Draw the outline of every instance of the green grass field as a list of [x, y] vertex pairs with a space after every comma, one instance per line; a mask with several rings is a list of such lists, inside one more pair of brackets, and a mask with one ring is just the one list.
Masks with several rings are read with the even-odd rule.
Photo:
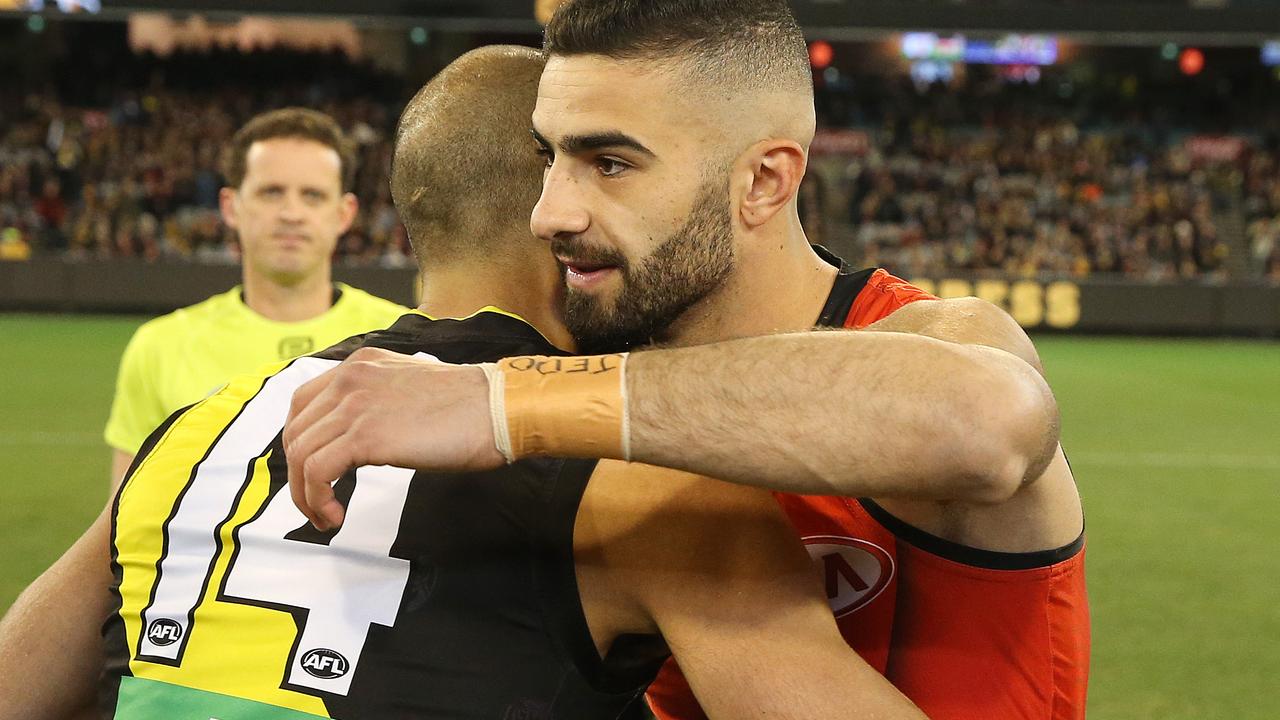
[[[1089, 527], [1089, 577], [1094, 626], [1090, 718], [1107, 720], [1273, 720], [1280, 716], [1280, 696], [1275, 678], [1280, 665], [1280, 343], [1044, 337], [1037, 340], [1063, 412], [1064, 440], [1084, 497]], [[6, 609], [23, 587], [64, 550], [105, 504], [109, 455], [101, 440], [119, 356], [139, 318], [0, 315], [0, 336], [4, 341], [4, 384], [0, 392], [0, 465], [8, 475], [0, 483], [0, 609]]]

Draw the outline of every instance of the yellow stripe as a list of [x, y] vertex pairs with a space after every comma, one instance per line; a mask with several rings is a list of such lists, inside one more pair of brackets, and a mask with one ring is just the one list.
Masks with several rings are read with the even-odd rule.
[[135, 660], [142, 623], [141, 614], [149, 602], [163, 548], [163, 528], [197, 464], [269, 378], [289, 363], [279, 363], [258, 374], [238, 377], [221, 391], [189, 409], [175, 422], [139, 466], [122, 491], [117, 509], [115, 546], [123, 574], [121, 611], [131, 658], [130, 669], [134, 676], [266, 703], [323, 716], [328, 714], [320, 698], [279, 689], [297, 631], [290, 613], [216, 600], [234, 550], [231, 533], [255, 515], [268, 498], [270, 479], [266, 457], [257, 459], [247, 488], [230, 521], [221, 530], [222, 551], [215, 561], [209, 584], [197, 608], [181, 668]]
[[417, 309], [410, 310], [407, 314], [413, 314], [421, 316], [433, 321], [444, 320], [455, 320], [462, 321], [471, 319], [483, 313], [490, 313], [505, 316], [514, 319], [523, 323], [531, 328], [536, 332], [550, 345], [554, 345], [541, 330], [524, 318], [517, 314], [502, 309], [495, 306], [486, 306], [469, 315], [461, 318], [445, 317], [447, 318], [439, 318]]
[[444, 320], [456, 320], [461, 321], [473, 318], [483, 313], [492, 313], [506, 316], [520, 321], [529, 324], [527, 320], [516, 314], [499, 308], [495, 306], [486, 306], [471, 314], [461, 318], [447, 317], [442, 318], [433, 316], [426, 313], [419, 309], [410, 310], [408, 314], [416, 314], [433, 321]]

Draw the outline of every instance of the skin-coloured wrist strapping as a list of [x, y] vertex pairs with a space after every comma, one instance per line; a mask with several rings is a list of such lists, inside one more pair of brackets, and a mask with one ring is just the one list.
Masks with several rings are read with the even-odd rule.
[[490, 386], [490, 408], [496, 447], [508, 462], [531, 456], [597, 457], [630, 460], [630, 437], [626, 381], [626, 354], [607, 355], [570, 357], [522, 356], [482, 365]]

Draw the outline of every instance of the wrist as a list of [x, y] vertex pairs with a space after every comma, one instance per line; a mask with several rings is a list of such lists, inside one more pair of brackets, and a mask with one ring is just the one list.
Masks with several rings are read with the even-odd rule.
[[508, 462], [531, 456], [549, 456], [630, 459], [630, 436], [626, 383], [627, 354], [568, 357], [518, 356], [483, 366], [490, 385], [490, 408], [495, 445]]

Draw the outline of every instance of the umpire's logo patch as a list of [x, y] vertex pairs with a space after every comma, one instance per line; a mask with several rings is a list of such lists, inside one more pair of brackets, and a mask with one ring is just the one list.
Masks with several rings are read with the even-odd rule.
[[889, 585], [894, 573], [894, 562], [892, 556], [880, 546], [860, 539], [838, 536], [811, 536], [802, 538], [806, 548], [824, 579], [826, 592], [834, 614], [838, 618], [849, 614], [870, 603]]
[[297, 336], [282, 338], [278, 345], [278, 355], [281, 360], [288, 360], [312, 352], [314, 349], [315, 343], [314, 338], [307, 336]]

